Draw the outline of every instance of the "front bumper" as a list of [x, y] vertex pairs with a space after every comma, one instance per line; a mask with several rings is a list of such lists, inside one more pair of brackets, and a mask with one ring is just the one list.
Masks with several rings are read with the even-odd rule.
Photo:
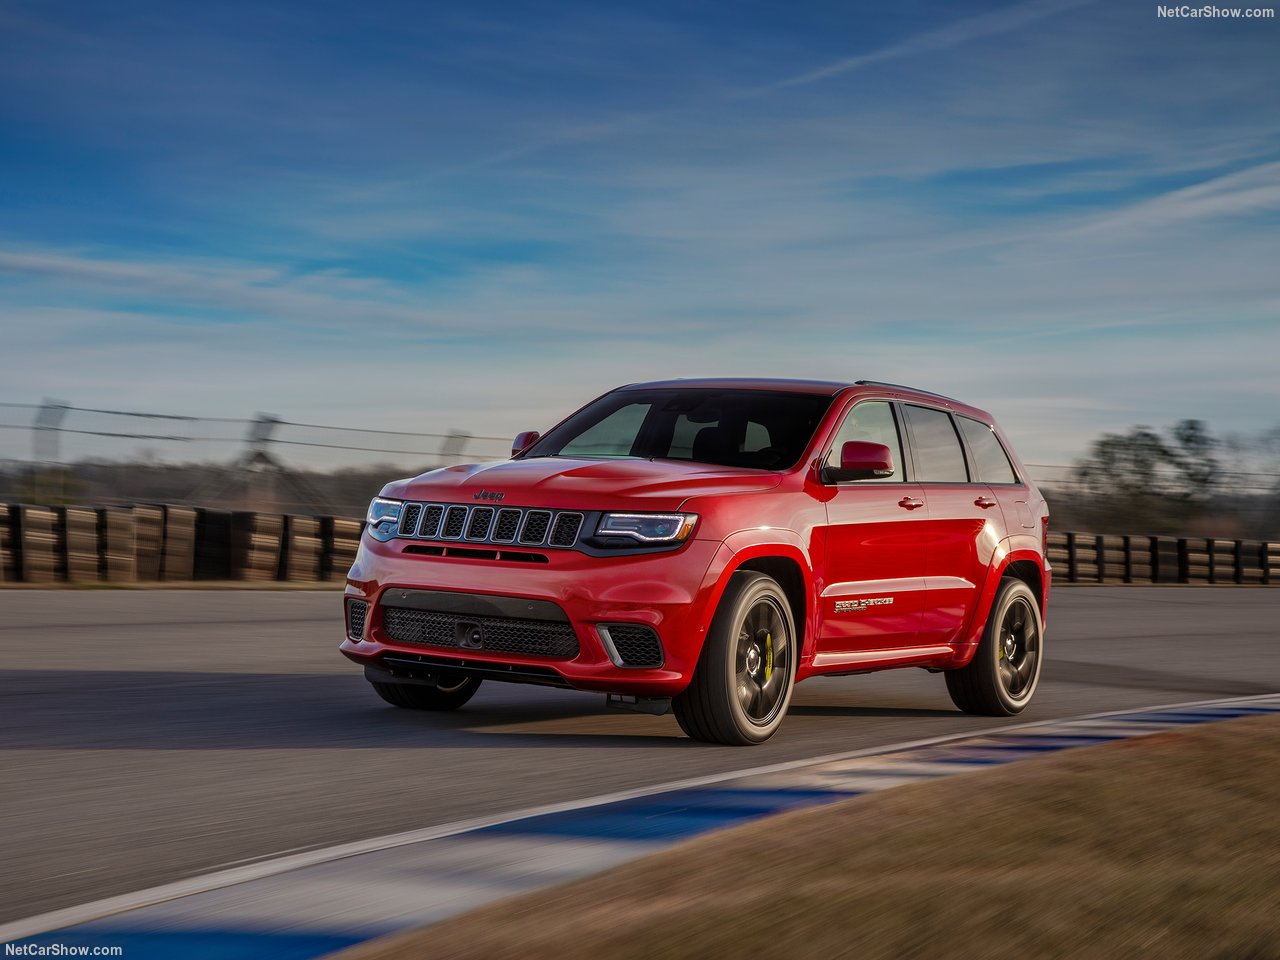
[[[680, 694], [692, 677], [714, 610], [717, 588], [728, 561], [728, 552], [719, 541], [693, 539], [677, 551], [616, 557], [591, 557], [573, 550], [547, 551], [546, 563], [467, 559], [405, 554], [403, 539], [381, 543], [365, 535], [347, 581], [345, 597], [370, 604], [358, 640], [347, 637], [340, 649], [350, 659], [380, 671], [402, 658], [428, 659], [438, 666], [475, 669], [480, 675], [501, 677], [504, 668], [514, 676], [524, 669], [544, 675], [549, 671], [575, 689], [659, 697]], [[554, 604], [565, 615], [577, 639], [578, 654], [568, 659], [402, 642], [392, 639], [384, 623], [384, 608], [397, 606], [397, 599], [416, 591], [435, 591]], [[661, 668], [619, 667], [611, 659], [596, 627], [619, 623], [647, 625], [659, 634], [664, 656]]]

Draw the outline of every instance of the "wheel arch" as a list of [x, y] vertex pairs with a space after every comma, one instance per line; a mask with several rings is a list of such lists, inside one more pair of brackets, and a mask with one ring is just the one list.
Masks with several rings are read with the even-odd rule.
[[797, 632], [797, 646], [802, 663], [811, 653], [806, 647], [814, 633], [813, 621], [817, 607], [813, 599], [813, 572], [805, 552], [800, 543], [748, 541], [731, 536], [724, 544], [733, 554], [720, 575], [708, 614], [713, 616], [721, 601], [730, 579], [735, 574], [743, 571], [763, 573], [778, 582], [788, 600]]
[[967, 664], [976, 652], [1001, 584], [1005, 577], [1012, 577], [1026, 583], [1035, 597], [1043, 622], [1047, 617], [1047, 606], [1050, 582], [1042, 555], [1033, 550], [1017, 550], [1008, 552], [992, 570], [985, 583], [981, 599], [963, 643], [957, 645], [955, 654], [954, 667], [961, 667]]

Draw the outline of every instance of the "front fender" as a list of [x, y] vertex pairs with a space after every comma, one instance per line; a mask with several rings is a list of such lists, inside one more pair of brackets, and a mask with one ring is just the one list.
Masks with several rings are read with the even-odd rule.
[[803, 583], [805, 613], [801, 627], [804, 639], [801, 652], [800, 665], [811, 659], [817, 630], [817, 616], [819, 608], [815, 598], [813, 570], [805, 544], [794, 531], [779, 529], [750, 529], [731, 534], [723, 543], [712, 566], [715, 577], [710, 591], [711, 601], [707, 608], [707, 629], [732, 576], [746, 564], [754, 560], [780, 557], [793, 561], [800, 571]]

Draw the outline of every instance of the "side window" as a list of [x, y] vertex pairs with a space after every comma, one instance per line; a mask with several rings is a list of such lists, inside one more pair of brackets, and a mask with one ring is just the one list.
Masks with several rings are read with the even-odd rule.
[[967, 482], [968, 478], [962, 446], [948, 412], [906, 404], [905, 409], [911, 433], [913, 454], [918, 475], [917, 480], [924, 483]]
[[888, 447], [892, 455], [894, 471], [890, 476], [879, 478], [877, 482], [903, 481], [901, 444], [891, 404], [884, 401], [866, 401], [855, 405], [846, 416], [838, 431], [827, 459], [827, 464], [837, 464], [843, 444], [850, 441], [861, 441], [879, 443]]
[[958, 415], [957, 419], [974, 460], [978, 479], [986, 483], [1007, 484], [1015, 483], [1017, 479], [1009, 458], [992, 429], [982, 422]]

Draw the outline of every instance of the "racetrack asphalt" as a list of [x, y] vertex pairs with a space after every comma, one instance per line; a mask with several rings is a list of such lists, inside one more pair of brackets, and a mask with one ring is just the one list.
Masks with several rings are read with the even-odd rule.
[[[5, 869], [0, 875], [0, 923], [291, 851], [713, 773], [991, 727], [992, 718], [963, 716], [952, 707], [941, 677], [913, 669], [810, 681], [798, 687], [790, 715], [773, 741], [756, 748], [713, 747], [683, 739], [673, 718], [605, 712], [603, 696], [490, 682], [456, 715], [417, 714], [384, 705], [336, 649], [341, 632], [338, 592], [141, 591], [4, 591], [0, 596], [0, 821]], [[1057, 589], [1051, 603], [1045, 673], [1034, 704], [1011, 724], [1214, 696], [1243, 696], [1280, 691], [1277, 629], [1280, 591], [1247, 588], [1075, 587]]]

